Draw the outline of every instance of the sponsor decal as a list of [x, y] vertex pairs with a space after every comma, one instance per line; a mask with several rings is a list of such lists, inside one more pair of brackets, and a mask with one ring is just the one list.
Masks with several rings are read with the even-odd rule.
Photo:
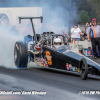
[[43, 65], [47, 67], [48, 67], [48, 64]]
[[43, 61], [43, 58], [41, 58], [41, 61]]
[[79, 68], [77, 68], [77, 72], [80, 72]]
[[46, 59], [43, 60], [46, 61]]
[[42, 68], [43, 67], [43, 63], [41, 63]]
[[43, 67], [44, 66], [48, 67], [48, 65], [46, 59], [41, 58], [37, 57], [34, 59], [34, 60], [36, 64]]
[[72, 66], [73, 65], [69, 64], [69, 70], [72, 71], [73, 69], [72, 70]]
[[72, 68], [73, 72], [74, 71], [76, 70], [74, 65]]
[[67, 62], [66, 65], [67, 70], [69, 70], [69, 64]]

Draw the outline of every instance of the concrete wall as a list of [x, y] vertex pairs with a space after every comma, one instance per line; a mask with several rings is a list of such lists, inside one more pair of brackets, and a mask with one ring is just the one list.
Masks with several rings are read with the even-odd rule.
[[[1, 17], [0, 20], [1, 24], [6, 26], [7, 22], [8, 24], [8, 26], [11, 27], [14, 25], [16, 26], [18, 30], [21, 30], [22, 27], [22, 30], [24, 26], [25, 28], [29, 22], [30, 24], [30, 20], [22, 20], [21, 24], [19, 24], [19, 20], [18, 17], [38, 17], [42, 16], [42, 8], [40, 7], [13, 7], [11, 8], [0, 8], [0, 13]], [[36, 27], [37, 26], [42, 27], [41, 21], [38, 19], [34, 19], [33, 21]], [[7, 16], [8, 18], [9, 19], [5, 18], [4, 20], [4, 16]], [[10, 21], [5, 21], [8, 20]], [[3, 14], [3, 18], [2, 16]]]

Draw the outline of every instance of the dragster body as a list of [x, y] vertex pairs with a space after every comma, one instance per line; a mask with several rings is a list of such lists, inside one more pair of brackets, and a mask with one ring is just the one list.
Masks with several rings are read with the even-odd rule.
[[[48, 66], [54, 68], [58, 68], [62, 69], [67, 70], [66, 62], [67, 63], [72, 65], [73, 68], [73, 66], [78, 67], [75, 69], [79, 68], [79, 62], [82, 61], [80, 60], [84, 58], [86, 61], [88, 65], [88, 68], [91, 68], [89, 69], [93, 68], [94, 70], [98, 70], [98, 75], [100, 70], [100, 65], [92, 60], [79, 53], [75, 52], [77, 51], [71, 50], [66, 50], [65, 52], [61, 52], [51, 49], [52, 48], [43, 47], [43, 52], [46, 57], [46, 51], [49, 51], [52, 57], [51, 56], [52, 60], [52, 65], [50, 65]], [[71, 70], [73, 70], [72, 68]], [[76, 71], [78, 71], [77, 69]]]

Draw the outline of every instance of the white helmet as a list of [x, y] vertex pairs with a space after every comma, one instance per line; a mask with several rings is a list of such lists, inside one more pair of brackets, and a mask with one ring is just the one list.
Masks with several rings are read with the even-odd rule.
[[56, 38], [55, 40], [54, 38], [54, 42], [55, 44], [60, 43], [61, 45], [61, 39], [60, 38]]

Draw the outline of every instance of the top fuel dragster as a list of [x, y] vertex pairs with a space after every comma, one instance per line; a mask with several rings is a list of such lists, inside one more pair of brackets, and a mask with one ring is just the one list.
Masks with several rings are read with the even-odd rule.
[[[92, 60], [77, 52], [71, 49], [69, 44], [63, 35], [52, 33], [54, 32], [45, 32], [40, 35], [36, 34], [35, 35], [35, 31], [32, 19], [37, 19], [37, 18], [41, 19], [41, 23], [43, 19], [43, 17], [19, 17], [19, 21], [21, 24], [21, 20], [24, 19], [30, 19], [32, 26], [34, 35], [33, 37], [29, 35], [27, 37], [31, 40], [29, 41], [26, 40], [22, 41], [18, 41], [15, 43], [14, 54], [14, 58], [15, 64], [17, 67], [18, 68], [27, 68], [28, 61], [32, 61], [38, 65], [44, 67], [56, 69], [67, 71], [70, 71], [79, 72], [82, 79], [84, 80], [86, 79], [88, 74], [97, 75], [99, 75], [100, 77], [100, 65]], [[61, 38], [61, 44], [58, 49], [53, 48], [55, 47], [54, 40], [56, 38]]]

